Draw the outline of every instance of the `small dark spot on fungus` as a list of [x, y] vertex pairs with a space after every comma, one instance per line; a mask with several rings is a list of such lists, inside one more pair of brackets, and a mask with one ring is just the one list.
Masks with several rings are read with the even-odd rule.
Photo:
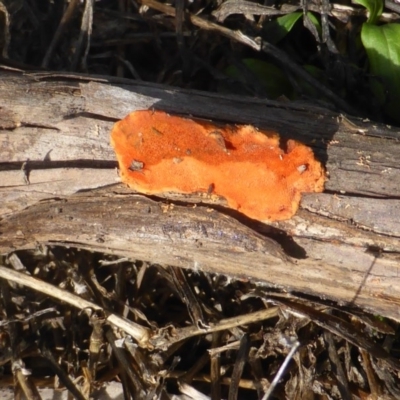
[[158, 135], [160, 136], [164, 135], [163, 134], [161, 131], [154, 127], [152, 127], [152, 132], [153, 132]]
[[144, 163], [140, 161], [136, 160], [133, 160], [130, 165], [129, 168], [130, 171], [142, 171], [144, 166]]
[[[114, 148], [119, 162], [121, 179], [132, 188], [145, 194], [159, 194], [165, 192], [175, 192], [186, 193], [201, 192], [220, 196], [225, 198], [231, 207], [254, 219], [265, 221], [275, 221], [291, 218], [298, 209], [302, 192], [323, 192], [326, 174], [323, 168], [315, 158], [312, 149], [294, 140], [284, 141], [284, 147], [280, 147], [280, 137], [275, 131], [261, 131], [250, 125], [235, 125], [217, 126], [209, 122], [174, 116], [158, 111], [135, 111], [114, 125], [111, 136], [111, 142]], [[230, 151], [225, 151], [228, 143]], [[137, 175], [138, 170], [143, 172]]]

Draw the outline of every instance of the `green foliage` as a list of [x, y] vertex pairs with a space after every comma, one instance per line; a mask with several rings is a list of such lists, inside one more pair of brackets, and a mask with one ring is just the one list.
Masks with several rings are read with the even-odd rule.
[[[361, 35], [357, 34], [349, 38], [355, 41], [351, 61], [353, 65], [353, 69], [336, 70], [339, 81], [349, 85], [341, 88], [341, 95], [351, 99], [368, 95], [376, 98], [368, 100], [369, 104], [375, 105], [373, 112], [380, 106], [380, 111], [400, 123], [400, 24], [391, 23], [382, 25], [376, 25], [382, 13], [384, 6], [384, 0], [354, 0], [359, 4], [365, 7], [369, 12], [368, 21], [362, 24]], [[295, 98], [295, 91], [283, 70], [270, 63], [253, 59], [242, 60], [246, 65], [259, 79], [264, 89], [270, 98], [276, 98], [283, 94], [287, 97]], [[270, 42], [276, 44], [284, 39], [295, 27], [302, 28], [298, 22], [304, 16], [301, 11], [288, 14], [266, 23], [263, 28], [265, 38]], [[308, 57], [310, 46], [301, 47], [303, 42], [296, 42], [297, 36], [293, 35], [294, 42], [298, 45], [293, 47], [293, 42], [289, 40], [284, 42], [289, 52], [294, 50], [295, 56], [299, 53], [306, 56], [297, 58], [304, 60], [304, 68], [322, 83], [329, 86], [329, 82], [338, 82], [331, 70], [325, 71], [327, 63], [323, 64], [310, 65], [313, 59]], [[358, 78], [362, 71], [365, 52], [368, 57], [368, 74], [370, 91], [364, 88], [362, 79]], [[319, 97], [318, 91], [300, 80], [298, 84], [306, 94]], [[313, 13], [310, 12], [306, 15], [321, 36], [321, 26], [319, 20]], [[231, 65], [227, 70], [228, 74], [240, 80], [240, 73]], [[342, 58], [349, 57], [346, 46], [343, 46]], [[340, 43], [344, 36], [338, 34], [335, 38]], [[349, 87], [358, 89], [353, 92], [349, 91]], [[358, 75], [353, 71], [360, 67]], [[359, 51], [354, 53], [355, 46]]]
[[366, 7], [369, 12], [369, 17], [367, 22], [363, 24], [361, 31], [361, 39], [369, 60], [369, 71], [373, 75], [370, 79], [370, 87], [386, 114], [400, 122], [399, 106], [400, 100], [400, 25], [392, 23], [379, 26], [376, 23], [383, 10], [383, 0], [356, 0], [356, 2]]
[[361, 34], [361, 38], [369, 59], [370, 72], [378, 78], [376, 79], [371, 79], [371, 88], [381, 104], [384, 108], [385, 112], [397, 121], [400, 121], [399, 105], [400, 101], [400, 24], [389, 24], [378, 26], [369, 23], [365, 23], [362, 28]]
[[307, 15], [312, 23], [314, 24], [317, 29], [318, 32], [321, 36], [322, 29], [320, 23], [318, 19], [313, 13], [309, 12], [308, 11]]
[[[264, 32], [269, 42], [275, 44], [282, 40], [293, 28], [298, 20], [303, 16], [303, 12], [294, 12], [280, 17], [266, 24], [264, 28]], [[312, 23], [316, 26], [318, 32], [321, 32], [321, 28], [320, 24], [318, 20], [313, 13], [309, 12], [307, 15], [310, 19]]]
[[381, 15], [383, 11], [384, 2], [381, 0], [355, 0], [355, 2], [365, 7], [369, 12], [369, 17], [367, 21], [367, 23], [375, 24]]
[[264, 31], [267, 38], [271, 43], [275, 44], [282, 40], [292, 29], [293, 27], [302, 15], [302, 12], [293, 12], [295, 13], [288, 14], [278, 18], [266, 24], [264, 28]]
[[[283, 70], [271, 63], [255, 59], [250, 58], [241, 60], [252, 72], [258, 78], [267, 94], [270, 99], [275, 99], [282, 95], [292, 99], [296, 96], [295, 95], [293, 87]], [[276, 43], [283, 39], [293, 28], [299, 19], [303, 16], [303, 12], [294, 12], [278, 18], [266, 24], [264, 32], [271, 43]], [[235, 66], [230, 65], [225, 71], [227, 75], [233, 77], [238, 80], [242, 80], [241, 75]], [[321, 33], [321, 26], [319, 21], [313, 13], [309, 12], [307, 15], [312, 23], [316, 26], [318, 32]], [[306, 92], [313, 92], [313, 89], [308, 85], [299, 82], [300, 86], [303, 86]], [[320, 71], [317, 67], [315, 73], [319, 75]]]

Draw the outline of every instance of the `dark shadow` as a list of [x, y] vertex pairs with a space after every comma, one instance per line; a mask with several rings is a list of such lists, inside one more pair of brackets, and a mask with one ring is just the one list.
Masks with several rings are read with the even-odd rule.
[[[293, 258], [300, 259], [306, 258], [306, 251], [294, 241], [292, 237], [283, 230], [250, 218], [236, 210], [220, 205], [205, 203], [196, 203], [198, 208], [199, 207], [211, 208], [235, 219], [245, 226], [256, 232], [262, 236], [266, 237], [266, 238], [275, 240], [282, 248], [287, 255]], [[177, 199], [169, 200], [165, 198], [154, 195], [146, 195], [146, 197], [158, 202], [170, 202], [176, 205], [186, 207], [190, 203], [186, 201]]]
[[[14, 162], [0, 163], [0, 171], [7, 170], [25, 170], [30, 172], [34, 170], [50, 169], [63, 168], [82, 168], [107, 169], [116, 168], [118, 165], [117, 161], [99, 160], [74, 160], [56, 161], [52, 161], [44, 159], [43, 161], [37, 161], [29, 160], [24, 162], [20, 162], [16, 161]], [[49, 150], [48, 154], [51, 152]]]

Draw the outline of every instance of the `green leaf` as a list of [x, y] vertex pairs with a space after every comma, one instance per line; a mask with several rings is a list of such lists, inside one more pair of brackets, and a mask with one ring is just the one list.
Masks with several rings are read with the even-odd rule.
[[307, 15], [312, 23], [314, 24], [317, 29], [318, 32], [321, 36], [322, 30], [322, 29], [319, 21], [317, 17], [311, 12], [307, 12]]
[[400, 121], [399, 105], [400, 99], [400, 24], [389, 24], [378, 26], [368, 23], [364, 23], [361, 32], [361, 39], [367, 53], [369, 61], [370, 72], [377, 77], [371, 80], [371, 88], [377, 98], [384, 107], [385, 112], [397, 121]]
[[270, 43], [275, 44], [282, 40], [291, 30], [295, 24], [303, 14], [300, 12], [294, 12], [277, 18], [274, 20], [265, 24], [263, 29], [265, 37]]
[[[277, 18], [273, 21], [266, 24], [263, 29], [265, 37], [270, 43], [275, 44], [282, 40], [293, 28], [297, 21], [303, 16], [303, 12], [294, 12]], [[316, 27], [319, 33], [321, 33], [321, 27], [319, 22], [316, 16], [313, 13], [309, 12], [307, 14], [311, 21]]]
[[369, 17], [367, 21], [368, 23], [375, 24], [378, 19], [381, 15], [383, 11], [384, 1], [382, 0], [355, 0], [355, 2], [365, 7], [366, 7], [369, 12]]
[[283, 30], [286, 34], [289, 33], [295, 24], [302, 15], [302, 12], [296, 12], [288, 14], [287, 14], [281, 17], [279, 17], [275, 20], [277, 25]]

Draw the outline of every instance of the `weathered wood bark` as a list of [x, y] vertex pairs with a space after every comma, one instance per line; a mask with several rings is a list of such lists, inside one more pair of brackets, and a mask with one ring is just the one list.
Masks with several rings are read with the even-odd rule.
[[[400, 320], [400, 167], [400, 130], [358, 121], [354, 124], [327, 110], [300, 105], [185, 91], [129, 81], [42, 74], [25, 75], [3, 71], [0, 79], [0, 253], [35, 247], [38, 243], [74, 246], [132, 257], [149, 261], [246, 277], [288, 290], [331, 299], [341, 304], [352, 303], [372, 312]], [[119, 185], [114, 154], [109, 144], [109, 134], [114, 121], [137, 109], [151, 108], [233, 122], [248, 123], [277, 130], [286, 138], [293, 137], [312, 146], [330, 174], [325, 193], [304, 196], [300, 211], [289, 221], [267, 225], [247, 219], [219, 205], [204, 205], [208, 199], [183, 196], [177, 198], [173, 206], [167, 206], [159, 199], [136, 195]], [[196, 207], [189, 204], [197, 201], [203, 202]]]

